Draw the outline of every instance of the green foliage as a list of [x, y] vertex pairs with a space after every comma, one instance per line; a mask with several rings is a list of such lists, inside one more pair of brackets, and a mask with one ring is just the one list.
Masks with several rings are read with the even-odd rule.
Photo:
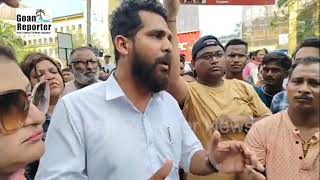
[[15, 30], [15, 26], [5, 22], [1, 21], [0, 22], [0, 44], [10, 47], [14, 50], [15, 50], [17, 57], [18, 61], [20, 62], [27, 53], [29, 53], [24, 47], [25, 43], [22, 39], [16, 36]]
[[[319, 32], [319, 23], [320, 25], [319, 18], [319, 1], [317, 0], [313, 0], [308, 3], [305, 3], [304, 7], [299, 6], [298, 14], [297, 19], [296, 19], [298, 23], [296, 29], [297, 27], [297, 40], [299, 44], [302, 41], [307, 38], [314, 37], [319, 37], [320, 33]], [[300, 3], [303, 1], [295, 0], [279, 0], [277, 6], [278, 4], [279, 9], [272, 18], [271, 22], [271, 26], [273, 27], [277, 27], [280, 22], [289, 21], [289, 17], [288, 6], [293, 3], [300, 2]]]

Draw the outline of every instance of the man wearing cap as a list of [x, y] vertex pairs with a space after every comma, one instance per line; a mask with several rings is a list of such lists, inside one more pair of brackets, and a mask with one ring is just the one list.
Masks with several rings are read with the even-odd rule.
[[[246, 82], [235, 79], [223, 79], [225, 72], [226, 66], [224, 48], [216, 37], [209, 35], [201, 38], [195, 43], [192, 52], [192, 65], [197, 75], [196, 82], [186, 83], [180, 75], [179, 62], [179, 58], [177, 42], [173, 42], [174, 51], [169, 81], [169, 86], [168, 90], [175, 98], [183, 109], [184, 116], [193, 130], [202, 143], [204, 147], [208, 147], [211, 135], [214, 129], [219, 130], [222, 134], [222, 140], [239, 140], [243, 141], [246, 135], [246, 131], [252, 123], [264, 117], [272, 114], [259, 97], [252, 86]], [[213, 176], [217, 179], [234, 179], [235, 175], [220, 174]], [[174, 23], [170, 23], [169, 26], [172, 34], [176, 36], [176, 27]], [[171, 10], [178, 11], [179, 2], [176, 7], [172, 7]], [[195, 177], [193, 179], [202, 180], [202, 177]]]
[[115, 65], [114, 64], [110, 64], [110, 60], [111, 56], [109, 55], [105, 55], [104, 58], [105, 62], [104, 71], [107, 73], [111, 73], [111, 72], [115, 67]]

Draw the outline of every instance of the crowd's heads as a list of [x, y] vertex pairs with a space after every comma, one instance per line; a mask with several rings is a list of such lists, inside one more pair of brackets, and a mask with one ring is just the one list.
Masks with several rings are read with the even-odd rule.
[[261, 63], [264, 57], [268, 52], [266, 49], [260, 49], [258, 50], [257, 50], [255, 54], [256, 54], [255, 61]]
[[74, 75], [75, 81], [80, 84], [84, 86], [86, 86], [97, 82], [98, 81], [99, 73], [99, 63], [97, 58], [93, 50], [89, 47], [80, 47], [73, 50], [70, 55], [70, 66]]
[[105, 64], [109, 64], [110, 62], [111, 55], [110, 57], [110, 55], [106, 55], [104, 56]]
[[181, 54], [180, 55], [180, 75], [183, 75], [184, 74], [185, 60], [185, 55]]
[[29, 100], [28, 95], [31, 91], [31, 86], [28, 79], [23, 73], [17, 64], [13, 51], [6, 47], [0, 45], [0, 77], [0, 100], [0, 177], [9, 175], [20, 169], [24, 168], [26, 164], [33, 162], [41, 157], [44, 151], [44, 146], [42, 140], [30, 142], [30, 136], [35, 134], [41, 132], [41, 126], [45, 118], [44, 114], [37, 109]]
[[44, 54], [40, 53], [29, 53], [24, 59], [21, 65], [20, 66], [24, 74], [27, 76], [31, 83], [32, 87], [36, 84], [41, 81], [47, 80], [49, 82], [50, 88], [50, 94], [52, 98], [58, 98], [62, 94], [64, 87], [64, 83], [62, 74], [59, 67], [54, 60], [50, 57]]
[[[156, 1], [152, 0], [127, 0], [122, 2], [120, 6], [112, 13], [110, 27], [111, 36], [114, 42], [117, 36], [122, 36], [129, 39], [134, 39], [138, 31], [142, 29], [144, 26], [143, 22], [139, 13], [142, 11], [144, 11], [156, 14], [162, 17], [166, 22], [167, 20], [166, 11], [160, 3]], [[115, 59], [117, 64], [119, 57], [119, 52], [117, 48], [115, 48]]]
[[20, 0], [0, 0], [0, 4], [3, 3], [7, 4], [9, 6], [14, 8], [18, 8], [20, 3]]
[[225, 60], [224, 48], [216, 37], [210, 35], [200, 38], [194, 45], [192, 51], [192, 64], [197, 76], [198, 80], [201, 81], [206, 82], [210, 82], [214, 79], [220, 79], [224, 76], [226, 63]]
[[166, 11], [160, 2], [153, 0], [127, 0], [122, 2], [120, 6], [113, 12], [111, 20], [111, 33], [115, 48], [115, 55], [117, 66], [117, 72], [124, 74], [133, 78], [136, 83], [137, 83], [145, 89], [152, 92], [158, 92], [167, 88], [169, 79], [169, 74], [171, 62], [171, 58], [170, 54], [172, 50], [171, 40], [172, 38], [171, 32], [168, 27]]
[[271, 52], [264, 56], [261, 66], [261, 72], [263, 77], [263, 81], [265, 85], [270, 86], [282, 86], [283, 80], [288, 77], [288, 72], [292, 64], [291, 59], [285, 54], [281, 52]]
[[299, 110], [305, 113], [311, 112], [315, 112], [319, 113], [319, 104], [320, 96], [319, 98], [320, 88], [320, 78], [319, 73], [320, 69], [320, 57], [305, 57], [294, 63], [291, 68], [289, 74], [289, 80], [287, 88], [289, 105], [289, 108], [293, 108], [293, 110]]
[[227, 43], [225, 47], [226, 55], [226, 63], [227, 71], [231, 72], [229, 73], [241, 74], [247, 63], [247, 59], [248, 43], [240, 39], [232, 39]]
[[69, 69], [71, 68], [66, 68], [62, 70], [62, 74], [64, 81], [64, 82], [68, 82], [74, 79], [74, 76], [71, 70]]
[[310, 38], [312, 39], [307, 39], [302, 42], [298, 47], [293, 55], [293, 59], [294, 61], [298, 61], [303, 58], [308, 57], [320, 57], [320, 38]]

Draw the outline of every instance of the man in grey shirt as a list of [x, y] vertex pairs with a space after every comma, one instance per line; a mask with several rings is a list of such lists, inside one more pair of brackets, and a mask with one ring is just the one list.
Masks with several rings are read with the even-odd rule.
[[[242, 172], [247, 165], [262, 170], [264, 169], [247, 147], [241, 142], [235, 142], [219, 143], [220, 134], [215, 132], [209, 149], [205, 150], [188, 125], [176, 101], [170, 94], [163, 90], [167, 88], [171, 59], [173, 49], [170, 41], [174, 41], [167, 23], [170, 23], [164, 9], [160, 3], [154, 0], [128, 0], [122, 2], [119, 8], [113, 13], [111, 23], [111, 34], [114, 41], [116, 58], [118, 66], [116, 71], [107, 81], [94, 84], [63, 97], [59, 102], [52, 117], [52, 122], [47, 137], [45, 154], [41, 160], [36, 179], [41, 180], [55, 179], [64, 180], [101, 180], [105, 179], [118, 180], [136, 180], [159, 179], [152, 175], [161, 168], [165, 172], [160, 172], [160, 179], [179, 180], [178, 168], [182, 168], [187, 172], [199, 175], [205, 175], [220, 171], [228, 173]], [[178, 0], [169, 1], [165, 3], [174, 3]]]

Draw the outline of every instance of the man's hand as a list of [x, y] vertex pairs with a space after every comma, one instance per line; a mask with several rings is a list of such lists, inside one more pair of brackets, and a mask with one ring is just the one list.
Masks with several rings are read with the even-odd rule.
[[266, 177], [262, 174], [261, 173], [256, 171], [257, 170], [254, 170], [252, 166], [246, 166], [246, 167], [244, 171], [239, 177], [240, 180], [266, 180]]
[[216, 130], [213, 134], [211, 141], [209, 145], [208, 154], [209, 152], [209, 159], [212, 164], [220, 171], [218, 172], [229, 173], [240, 173], [244, 171], [246, 165], [251, 166], [256, 169], [260, 171], [264, 171], [264, 168], [261, 163], [257, 160], [255, 156], [243, 142], [237, 141], [231, 141], [219, 142], [221, 137], [220, 133]]
[[150, 178], [148, 179], [151, 180], [165, 180], [165, 177], [166, 179], [169, 175], [172, 169], [173, 163], [172, 161], [168, 160], [167, 160], [163, 166]]
[[14, 8], [18, 8], [19, 6], [20, 0], [0, 0], [0, 5], [2, 1], [3, 2], [9, 6]]
[[168, 13], [168, 18], [169, 22], [171, 20], [176, 20], [176, 16], [177, 17], [180, 5], [180, 0], [164, 0], [164, 7], [167, 9]]
[[224, 133], [235, 132], [239, 131], [243, 132], [244, 129], [243, 128], [249, 129], [252, 125], [253, 123], [253, 119], [248, 116], [240, 115], [223, 115], [219, 117], [218, 117], [216, 122], [217, 128], [217, 129], [220, 133]]

